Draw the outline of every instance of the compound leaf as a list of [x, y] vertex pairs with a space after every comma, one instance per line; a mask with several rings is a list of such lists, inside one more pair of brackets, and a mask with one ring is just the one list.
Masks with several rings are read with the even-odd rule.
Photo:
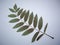
[[33, 20], [33, 12], [32, 12], [29, 17], [29, 22], [28, 20], [29, 25], [31, 25]]
[[24, 18], [25, 23], [26, 22], [28, 18], [29, 14], [29, 10], [28, 10], [25, 15]]
[[44, 31], [45, 34], [48, 24], [48, 22], [45, 26]]
[[[14, 8], [9, 8], [9, 9], [13, 14], [8, 15], [8, 17], [14, 18], [15, 17], [21, 17], [18, 19], [19, 18], [12, 19], [8, 22], [13, 23], [20, 21], [20, 19], [22, 19], [23, 17], [24, 22], [20, 22], [18, 23], [13, 27], [14, 29], [20, 27], [17, 31], [18, 32], [24, 31], [25, 29], [25, 31], [22, 35], [24, 36], [29, 34], [33, 32], [36, 27], [38, 27], [38, 31], [39, 30], [38, 32], [35, 33], [32, 39], [32, 41], [33, 43], [36, 39], [38, 41], [44, 34], [52, 38], [53, 39], [55, 38], [45, 33], [48, 25], [48, 23], [46, 24], [44, 28], [44, 32], [41, 32], [40, 29], [41, 31], [41, 29], [43, 25], [43, 20], [41, 16], [38, 23], [38, 19], [38, 17], [36, 13], [35, 18], [33, 12], [31, 13], [30, 14], [28, 9], [28, 11], [18, 8], [16, 4], [12, 7]], [[25, 24], [27, 25], [23, 25], [28, 19], [28, 24], [30, 25]], [[32, 23], [33, 23], [33, 28], [29, 28]], [[41, 33], [38, 37], [39, 32], [40, 31], [42, 34]], [[36, 25], [38, 24], [38, 26]]]
[[34, 20], [33, 24], [34, 28], [37, 26], [37, 22], [38, 20], [37, 13], [34, 18]]
[[32, 40], [33, 43], [36, 39], [39, 33], [40, 32], [36, 32], [33, 37]]
[[21, 27], [16, 31], [19, 32], [26, 30], [29, 26], [27, 25], [25, 25]]
[[21, 35], [27, 35], [33, 32], [34, 28], [31, 28], [27, 30]]
[[14, 29], [19, 27], [23, 25], [24, 23], [25, 22], [20, 22], [18, 23], [13, 27]]
[[13, 23], [20, 21], [19, 20], [18, 18], [17, 18], [15, 19], [13, 19], [8, 22]]
[[11, 14], [7, 16], [13, 18], [17, 16], [15, 14]]
[[43, 25], [43, 20], [41, 16], [38, 23], [38, 28], [40, 31]]

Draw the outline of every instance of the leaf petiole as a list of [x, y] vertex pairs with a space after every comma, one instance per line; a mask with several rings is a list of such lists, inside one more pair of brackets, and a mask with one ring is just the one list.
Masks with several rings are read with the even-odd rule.
[[41, 31], [39, 32], [43, 33], [53, 39], [55, 38]]

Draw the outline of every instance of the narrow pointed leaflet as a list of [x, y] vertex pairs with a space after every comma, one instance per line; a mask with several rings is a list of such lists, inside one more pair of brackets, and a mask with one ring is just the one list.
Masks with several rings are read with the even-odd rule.
[[34, 18], [33, 24], [34, 28], [37, 26], [37, 22], [38, 20], [37, 13]]
[[48, 22], [45, 26], [44, 31], [45, 34], [48, 24]]
[[20, 18], [21, 19], [25, 16], [26, 12], [26, 10], [25, 10], [21, 13]]
[[41, 38], [44, 34], [42, 34], [38, 36], [37, 41]]
[[17, 18], [15, 19], [13, 19], [8, 22], [13, 23], [20, 21], [19, 20], [18, 18]]
[[33, 37], [32, 40], [33, 43], [36, 39], [39, 33], [40, 32], [36, 32]]
[[20, 9], [17, 14], [18, 16], [22, 13], [23, 9]]
[[28, 25], [31, 25], [33, 20], [33, 12], [32, 12], [29, 17], [28, 23], [30, 24]]
[[25, 15], [24, 18], [25, 23], [26, 22], [28, 18], [29, 14], [29, 10], [28, 10]]
[[11, 14], [7, 16], [11, 18], [13, 18], [17, 16], [15, 14]]
[[41, 16], [38, 23], [38, 28], [40, 31], [43, 25], [43, 20]]
[[27, 25], [25, 25], [21, 27], [16, 31], [19, 32], [26, 30], [29, 26]]
[[15, 10], [16, 11], [17, 10], [17, 6], [16, 3], [13, 7]]
[[20, 22], [18, 23], [13, 27], [14, 29], [19, 27], [23, 25], [24, 23], [25, 22]]
[[11, 8], [9, 8], [10, 11], [15, 13], [15, 10]]
[[34, 28], [31, 28], [27, 30], [21, 35], [27, 35], [33, 32]]

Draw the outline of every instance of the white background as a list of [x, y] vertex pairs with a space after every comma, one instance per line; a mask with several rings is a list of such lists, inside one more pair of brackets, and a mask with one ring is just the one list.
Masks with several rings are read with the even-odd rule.
[[[0, 0], [0, 45], [60, 45], [60, 0]], [[8, 16], [10, 13], [9, 8], [12, 7], [13, 7], [13, 6], [16, 2], [17, 6], [31, 11], [32, 12], [33, 11], [35, 15], [37, 13], [39, 18], [40, 17], [42, 16], [43, 17], [44, 25], [48, 22], [48, 27], [46, 33], [54, 37], [54, 39], [52, 39], [45, 35], [38, 41], [36, 41], [33, 43], [31, 43], [31, 40], [35, 32], [32, 33], [32, 34], [25, 36], [20, 35], [23, 33], [17, 33], [16, 30], [18, 29], [13, 29], [11, 28], [15, 25], [14, 24], [10, 24], [9, 22], [10, 18]]]

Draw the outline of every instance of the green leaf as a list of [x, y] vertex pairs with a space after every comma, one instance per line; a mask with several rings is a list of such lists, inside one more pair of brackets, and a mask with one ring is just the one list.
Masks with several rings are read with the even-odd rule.
[[18, 18], [17, 18], [15, 19], [13, 19], [8, 22], [13, 23], [20, 21], [19, 20]]
[[25, 16], [26, 12], [26, 10], [24, 10], [20, 16], [20, 20], [21, 19]]
[[34, 20], [33, 24], [34, 28], [37, 26], [37, 22], [38, 20], [37, 13], [34, 18]]
[[28, 10], [25, 15], [24, 18], [25, 23], [26, 22], [28, 18], [29, 14], [29, 10]]
[[27, 30], [21, 35], [27, 35], [33, 32], [34, 28], [31, 28]]
[[45, 34], [48, 24], [48, 22], [45, 26], [44, 31]]
[[15, 12], [15, 10], [11, 8], [8, 9], [12, 12]]
[[18, 16], [22, 13], [23, 9], [20, 9], [17, 14]]
[[42, 34], [38, 36], [37, 41], [41, 38], [44, 34]]
[[17, 16], [15, 14], [11, 14], [7, 16], [13, 18]]
[[29, 17], [29, 22], [28, 20], [29, 25], [31, 25], [33, 20], [33, 12], [32, 12]]
[[23, 25], [24, 23], [25, 22], [20, 22], [18, 23], [13, 27], [14, 29], [19, 27]]
[[17, 5], [15, 4], [13, 8], [16, 10], [17, 10]]
[[40, 32], [36, 32], [33, 37], [32, 40], [33, 43], [36, 39], [39, 33]]
[[17, 8], [16, 12], [18, 12], [20, 8]]
[[43, 21], [42, 17], [40, 17], [38, 25], [38, 28], [40, 31], [43, 25]]
[[29, 26], [27, 25], [25, 25], [21, 27], [16, 31], [19, 32], [26, 30]]

